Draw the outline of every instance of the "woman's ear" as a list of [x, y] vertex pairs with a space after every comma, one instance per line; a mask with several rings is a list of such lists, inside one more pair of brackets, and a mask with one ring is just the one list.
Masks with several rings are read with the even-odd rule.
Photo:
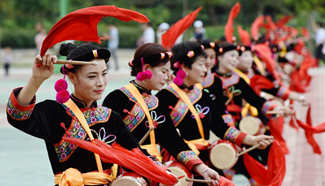
[[182, 70], [184, 70], [187, 75], [191, 69], [183, 64], [180, 65]]
[[77, 81], [77, 78], [75, 74], [73, 73], [68, 73], [67, 75], [73, 85], [75, 85]]
[[148, 64], [144, 64], [143, 67], [143, 71], [150, 70], [151, 70], [151, 66]]

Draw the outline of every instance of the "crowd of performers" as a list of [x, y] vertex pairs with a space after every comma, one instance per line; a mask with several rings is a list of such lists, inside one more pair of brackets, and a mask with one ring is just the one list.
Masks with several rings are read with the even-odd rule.
[[[285, 116], [291, 118], [290, 125], [294, 128], [302, 127], [305, 131], [306, 137], [316, 153], [322, 153], [312, 134], [324, 132], [322, 125], [313, 128], [309, 120], [305, 123], [296, 119], [291, 106], [294, 101], [309, 105], [301, 93], [305, 93], [311, 80], [307, 70], [318, 65], [303, 43], [310, 37], [304, 29], [300, 37], [295, 28], [286, 25], [291, 17], [285, 17], [274, 23], [270, 17], [258, 17], [252, 25], [250, 34], [238, 26], [239, 39], [234, 37], [233, 23], [240, 10], [238, 2], [231, 10], [225, 30], [225, 40], [186, 41], [173, 46], [162, 45], [151, 43], [145, 44], [137, 48], [129, 64], [133, 78], [128, 84], [105, 95], [101, 95], [107, 84], [107, 63], [110, 57], [110, 51], [87, 43], [79, 45], [61, 44], [60, 54], [67, 57], [67, 61], [60, 62], [56, 57], [45, 53], [47, 48], [41, 51], [41, 55], [35, 57], [32, 74], [27, 84], [12, 91], [7, 106], [7, 115], [9, 123], [16, 128], [45, 141], [50, 161], [55, 178], [55, 185], [63, 186], [70, 185], [171, 185], [175, 184], [186, 185], [281, 185], [285, 175], [285, 156], [289, 152], [282, 134]], [[53, 65], [59, 62], [64, 64], [60, 70], [64, 77], [55, 83], [56, 99], [36, 103], [36, 93], [41, 85], [53, 74]], [[42, 44], [47, 47], [53, 46], [53, 40], [76, 39], [64, 29], [60, 36], [60, 25], [56, 24]], [[121, 10], [118, 15], [102, 15], [101, 8], [117, 11], [115, 6], [102, 6], [79, 10], [66, 17], [89, 11], [93, 15], [98, 9], [100, 16], [110, 16], [127, 21], [121, 15], [125, 9]], [[169, 33], [174, 33], [173, 38], [185, 31], [194, 20], [186, 17], [170, 28]], [[131, 16], [129, 11], [127, 15], [137, 22], [146, 21], [144, 16], [135, 13]], [[73, 93], [68, 94], [66, 76], [73, 86]], [[106, 96], [102, 104], [96, 103], [102, 96]], [[210, 140], [211, 131], [217, 137]], [[163, 40], [174, 40], [167, 35]], [[263, 30], [265, 34], [258, 34]]]

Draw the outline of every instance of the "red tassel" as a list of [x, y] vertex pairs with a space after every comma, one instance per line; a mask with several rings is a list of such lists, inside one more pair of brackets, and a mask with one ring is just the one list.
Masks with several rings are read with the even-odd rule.
[[250, 36], [248, 32], [241, 28], [243, 27], [239, 26], [237, 28], [239, 37], [242, 44], [243, 43], [245, 45], [250, 45], [251, 43]]
[[286, 166], [285, 155], [281, 149], [280, 144], [276, 141], [274, 141], [270, 149], [267, 164], [267, 168], [263, 165], [257, 161], [248, 154], [244, 154], [244, 163], [246, 168], [250, 175], [258, 184], [263, 185], [281, 186], [282, 183], [285, 175], [286, 170]]
[[104, 17], [114, 17], [120, 20], [127, 22], [131, 20], [142, 23], [150, 21], [147, 17], [135, 11], [130, 10], [113, 6], [94, 6], [77, 10], [70, 13], [57, 22], [51, 29], [42, 44], [41, 53], [40, 51], [41, 56], [44, 56], [47, 50], [54, 45], [59, 42], [67, 40], [74, 40], [83, 41], [96, 42], [100, 43], [100, 39], [97, 32], [97, 25], [100, 20]]
[[309, 40], [310, 36], [309, 31], [304, 27], [303, 26], [301, 32], [305, 39]]
[[264, 16], [260, 16], [256, 18], [251, 27], [251, 33], [252, 37], [254, 40], [258, 40], [259, 34], [259, 29], [263, 24], [264, 20]]
[[232, 43], [234, 42], [233, 35], [234, 30], [233, 27], [233, 22], [234, 20], [238, 15], [240, 11], [240, 4], [238, 1], [232, 8], [229, 14], [228, 20], [226, 25], [225, 26], [224, 34], [227, 42]]
[[259, 75], [255, 75], [251, 78], [250, 83], [250, 85], [253, 89], [258, 95], [260, 94], [261, 90], [266, 89], [272, 89], [274, 86], [274, 84], [269, 80], [263, 76]]
[[289, 149], [287, 145], [285, 140], [282, 135], [284, 123], [284, 118], [282, 117], [277, 117], [279, 118], [271, 119], [268, 124], [268, 125], [270, 129], [271, 134], [274, 138], [274, 139], [280, 143], [282, 149], [285, 154], [289, 154]]
[[285, 16], [283, 17], [279, 20], [276, 22], [276, 26], [280, 28], [284, 27], [293, 17], [294, 16]]
[[173, 185], [177, 183], [177, 179], [172, 175], [167, 173], [167, 168], [156, 164], [156, 163], [142, 153], [140, 149], [136, 148], [131, 151], [124, 148], [117, 144], [109, 145], [103, 142], [96, 139], [91, 142], [74, 138], [69, 138], [63, 137], [64, 140], [74, 144], [78, 145], [79, 147], [97, 154], [100, 156], [102, 161], [106, 163], [115, 163], [121, 166], [131, 170], [140, 175], [157, 182], [169, 185]]
[[167, 30], [162, 36], [162, 46], [167, 49], [168, 49], [172, 48], [174, 44], [177, 39], [184, 31], [190, 27], [196, 18], [198, 13], [201, 11], [202, 7], [199, 7], [194, 11], [189, 14], [180, 20], [178, 21]]
[[128, 109], [123, 109], [123, 112], [128, 114], [129, 115], [134, 116], [132, 117], [136, 117], [136, 115], [135, 115], [127, 110]]
[[272, 58], [272, 52], [268, 45], [266, 44], [258, 44], [253, 46], [253, 51], [256, 51], [258, 55], [261, 59], [266, 65], [266, 69], [272, 74], [275, 79], [281, 81], [281, 80], [278, 74], [275, 69], [276, 69], [276, 64], [274, 60]]

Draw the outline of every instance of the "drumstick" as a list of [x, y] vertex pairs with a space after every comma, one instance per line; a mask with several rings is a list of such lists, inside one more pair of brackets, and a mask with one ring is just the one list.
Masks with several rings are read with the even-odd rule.
[[213, 181], [211, 180], [197, 179], [188, 178], [184, 179], [188, 182], [193, 182], [206, 183], [210, 183]]
[[149, 135], [150, 133], [154, 128], [155, 127], [150, 127], [149, 129], [139, 142], [139, 145], [142, 145]]
[[259, 147], [260, 145], [261, 144], [257, 144], [239, 153], [238, 154], [237, 156], [240, 156], [255, 149]]
[[[276, 111], [267, 111], [266, 114], [277, 114], [282, 115], [283, 113], [284, 112]], [[291, 109], [290, 112], [290, 114], [293, 114], [294, 113]]]
[[96, 64], [96, 62], [79, 61], [73, 60], [58, 60], [54, 63], [57, 64], [64, 64], [79, 65], [94, 64]]

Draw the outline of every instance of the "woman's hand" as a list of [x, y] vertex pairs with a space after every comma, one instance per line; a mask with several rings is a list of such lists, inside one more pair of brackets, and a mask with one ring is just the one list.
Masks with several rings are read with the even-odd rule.
[[54, 71], [54, 67], [53, 65], [57, 60], [57, 58], [58, 57], [47, 54], [42, 57], [40, 55], [36, 56], [34, 62], [32, 72], [32, 79], [35, 81], [42, 82], [47, 79], [52, 75]]
[[259, 149], [264, 149], [268, 146], [274, 141], [274, 137], [272, 136], [265, 135], [261, 135], [255, 136], [247, 135], [245, 140], [244, 138], [244, 144], [252, 146], [259, 144], [258, 150]]
[[218, 173], [204, 164], [205, 163], [202, 163], [197, 165], [192, 169], [206, 180], [209, 180], [212, 181], [208, 184], [212, 186], [217, 186], [219, 183], [219, 178], [220, 178]]
[[55, 63], [57, 59], [56, 56], [52, 56], [48, 54], [47, 54], [42, 58], [40, 55], [36, 56], [34, 62], [32, 72], [32, 76], [28, 82], [26, 86], [24, 86], [18, 95], [17, 99], [18, 103], [25, 106], [30, 104], [34, 96], [39, 88], [43, 82], [43, 81], [47, 79], [53, 74], [54, 70], [53, 64]]

